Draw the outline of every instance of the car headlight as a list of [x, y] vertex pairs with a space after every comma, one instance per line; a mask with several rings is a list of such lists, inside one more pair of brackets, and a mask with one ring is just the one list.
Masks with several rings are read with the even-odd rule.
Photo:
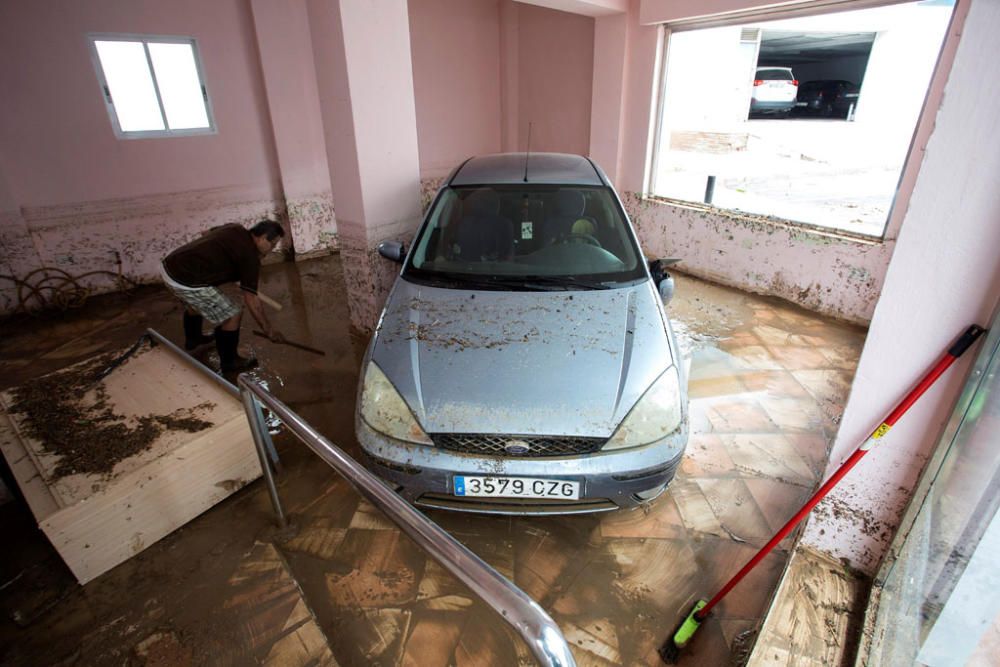
[[656, 380], [633, 407], [601, 451], [636, 447], [662, 439], [677, 429], [681, 421], [681, 399], [677, 367], [671, 366]]
[[366, 369], [360, 403], [361, 416], [370, 427], [380, 433], [399, 440], [428, 445], [433, 445], [432, 441], [421, 427], [404, 400], [383, 372], [374, 362], [370, 362]]

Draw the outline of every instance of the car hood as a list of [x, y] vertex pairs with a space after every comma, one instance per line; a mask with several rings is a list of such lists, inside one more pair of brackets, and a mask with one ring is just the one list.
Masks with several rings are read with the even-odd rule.
[[371, 358], [387, 375], [427, 433], [482, 433], [608, 437], [657, 376], [674, 362], [658, 295], [649, 280], [628, 288], [578, 291], [472, 291], [423, 286], [400, 279], [394, 288], [372, 345]]

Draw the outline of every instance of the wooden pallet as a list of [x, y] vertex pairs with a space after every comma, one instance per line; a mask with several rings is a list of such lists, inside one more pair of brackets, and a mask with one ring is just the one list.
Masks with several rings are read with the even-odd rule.
[[59, 457], [45, 451], [41, 443], [28, 436], [20, 414], [11, 412], [12, 391], [0, 393], [0, 447], [39, 525], [82, 585], [145, 549], [261, 475], [261, 471], [241, 402], [162, 345], [138, 353], [101, 382], [115, 411], [126, 417], [162, 415], [208, 403], [212, 405], [193, 412], [213, 426], [197, 433], [166, 431], [145, 451], [117, 463], [107, 475], [75, 474], [58, 478], [54, 474]]

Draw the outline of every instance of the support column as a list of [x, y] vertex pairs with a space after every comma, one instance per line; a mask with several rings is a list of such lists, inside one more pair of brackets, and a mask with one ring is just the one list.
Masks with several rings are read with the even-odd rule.
[[500, 0], [500, 74], [501, 120], [501, 144], [503, 152], [516, 152], [520, 149], [519, 128], [519, 6], [514, 0]]
[[625, 91], [628, 17], [626, 13], [595, 17], [593, 86], [590, 139], [590, 155], [604, 170], [612, 183], [617, 184], [621, 166], [623, 147], [623, 121], [625, 109]]
[[295, 252], [299, 255], [324, 251], [337, 245], [337, 232], [312, 48], [306, 0], [250, 0], [261, 67], [274, 136], [281, 180]]
[[352, 325], [362, 331], [371, 332], [399, 266], [380, 257], [375, 249], [380, 241], [392, 239], [409, 243], [420, 219], [420, 176], [407, 5], [406, 0], [308, 0], [308, 9], [333, 197], [337, 204], [337, 224]]

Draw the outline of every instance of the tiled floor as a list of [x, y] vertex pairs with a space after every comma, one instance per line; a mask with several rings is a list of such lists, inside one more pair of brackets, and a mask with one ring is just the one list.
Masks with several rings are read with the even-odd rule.
[[[697, 598], [710, 596], [790, 517], [820, 479], [863, 342], [864, 330], [810, 314], [777, 300], [763, 299], [680, 276], [671, 312], [691, 361], [690, 387], [692, 436], [683, 465], [669, 492], [644, 509], [614, 514], [555, 518], [507, 518], [428, 511], [430, 516], [545, 607], [564, 631], [580, 665], [658, 665], [656, 650]], [[286, 464], [279, 485], [298, 530], [280, 540], [268, 529], [267, 497], [260, 483], [248, 488], [177, 533], [77, 592], [68, 584], [60, 602], [25, 627], [0, 632], [0, 658], [20, 662], [40, 651], [53, 660], [75, 652], [89, 663], [135, 653], [134, 646], [166, 624], [196, 664], [213, 662], [197, 629], [199, 617], [163, 587], [162, 573], [181, 562], [191, 566], [169, 584], [201, 590], [201, 604], [214, 619], [227, 600], [226, 583], [255, 539], [275, 542], [341, 665], [531, 665], [530, 653], [498, 618], [395, 529], [345, 483], [289, 441], [279, 443]], [[336, 442], [355, 452], [350, 422], [361, 342], [349, 338], [338, 293], [317, 281], [339, 281], [337, 257], [290, 267], [271, 267], [264, 280], [267, 291], [295, 304], [274, 317], [289, 337], [329, 350], [329, 357], [316, 361], [265, 348], [259, 351], [267, 369], [260, 374], [278, 395]], [[744, 656], [788, 555], [790, 537], [723, 601], [682, 655], [682, 665], [725, 665]], [[59, 364], [51, 358], [24, 364], [17, 335], [0, 345], [0, 367], [19, 376]], [[99, 349], [108, 332], [88, 332], [106, 321], [95, 315], [89, 327], [58, 324], [82, 354]], [[153, 296], [140, 314], [175, 335], [179, 316]], [[73, 615], [73, 605], [87, 605], [89, 622], [53, 622]], [[106, 598], [130, 583], [129, 601], [113, 608]], [[160, 616], [151, 620], [141, 597], [155, 595]], [[159, 582], [143, 578], [149, 567], [161, 573]]]

